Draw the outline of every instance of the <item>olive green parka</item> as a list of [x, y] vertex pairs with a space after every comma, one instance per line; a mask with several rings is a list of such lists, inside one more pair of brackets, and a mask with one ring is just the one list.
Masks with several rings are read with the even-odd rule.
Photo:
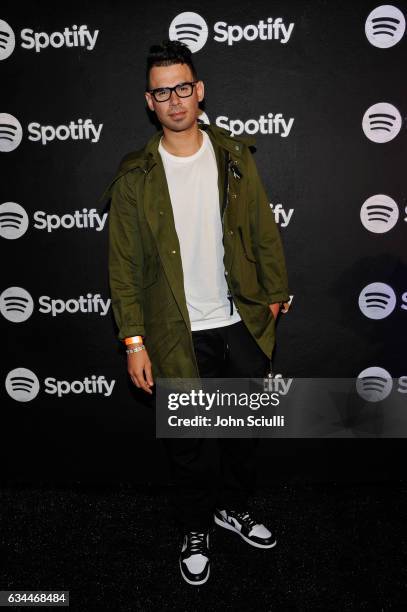
[[[109, 276], [113, 313], [119, 330], [118, 339], [136, 335], [145, 335], [145, 344], [152, 364], [153, 376], [165, 378], [195, 378], [199, 377], [184, 289], [181, 255], [165, 173], [158, 147], [162, 131], [154, 135], [143, 149], [129, 154], [122, 160], [117, 173], [103, 197], [111, 197], [109, 219]], [[225, 277], [235, 305], [248, 330], [266, 355], [271, 358], [275, 340], [275, 321], [268, 304], [289, 300], [285, 260], [279, 232], [250, 148], [255, 139], [232, 136], [228, 131], [212, 125], [200, 124], [200, 129], [206, 130], [211, 140], [217, 160], [220, 213], [223, 231]]]

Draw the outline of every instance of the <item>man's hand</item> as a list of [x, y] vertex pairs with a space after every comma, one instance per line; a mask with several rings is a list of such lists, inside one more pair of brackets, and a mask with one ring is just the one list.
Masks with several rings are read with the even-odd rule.
[[269, 305], [269, 308], [272, 313], [275, 320], [276, 320], [280, 309], [280, 303], [274, 303]]
[[276, 320], [279, 312], [282, 312], [283, 314], [287, 313], [289, 308], [289, 302], [285, 302], [282, 304], [278, 303], [274, 303], [269, 305], [270, 310], [272, 313], [275, 320]]
[[135, 385], [151, 395], [152, 391], [150, 387], [154, 385], [152, 373], [151, 362], [148, 355], [147, 350], [142, 350], [135, 353], [128, 354], [127, 357], [128, 372], [132, 381]]

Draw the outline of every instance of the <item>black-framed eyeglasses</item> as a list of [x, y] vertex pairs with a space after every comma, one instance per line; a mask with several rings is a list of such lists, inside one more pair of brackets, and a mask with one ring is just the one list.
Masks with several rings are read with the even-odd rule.
[[193, 86], [199, 81], [195, 81], [191, 82], [186, 82], [180, 83], [173, 87], [156, 88], [152, 90], [148, 90], [149, 93], [153, 95], [154, 99], [158, 102], [164, 102], [169, 100], [173, 91], [181, 98], [185, 98], [191, 96], [193, 92]]

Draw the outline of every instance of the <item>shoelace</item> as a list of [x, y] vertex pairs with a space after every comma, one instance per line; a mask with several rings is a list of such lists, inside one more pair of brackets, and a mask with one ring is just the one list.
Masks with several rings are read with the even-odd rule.
[[192, 554], [207, 554], [206, 537], [206, 533], [196, 532], [197, 531], [192, 531], [187, 534], [187, 538], [188, 542], [187, 545]]
[[249, 531], [258, 523], [251, 517], [249, 512], [244, 512], [230, 511], [230, 515], [235, 517], [239, 519], [242, 523], [244, 523], [248, 530]]

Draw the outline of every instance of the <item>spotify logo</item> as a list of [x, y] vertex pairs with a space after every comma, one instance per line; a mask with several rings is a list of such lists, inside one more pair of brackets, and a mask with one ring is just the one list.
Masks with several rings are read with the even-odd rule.
[[359, 296], [359, 307], [362, 313], [368, 318], [377, 320], [385, 318], [392, 313], [396, 305], [396, 296], [394, 290], [388, 285], [377, 281], [366, 286], [361, 292]]
[[[73, 25], [70, 27], [66, 27], [61, 31], [47, 33], [43, 31], [35, 31], [30, 28], [23, 28], [17, 35], [20, 44], [22, 49], [33, 50], [38, 53], [49, 47], [56, 49], [63, 48], [82, 48], [91, 51], [95, 48], [96, 42], [99, 34], [99, 30], [91, 31], [87, 25]], [[14, 32], [7, 22], [0, 19], [0, 60], [6, 59], [13, 53], [16, 43], [16, 38]]]
[[[100, 316], [106, 316], [110, 308], [111, 300], [105, 299], [98, 293], [96, 294], [89, 293], [74, 298], [62, 299], [44, 295], [39, 296], [38, 301], [38, 312], [56, 317], [62, 314], [96, 314]], [[14, 286], [4, 290], [0, 296], [0, 313], [8, 320], [15, 323], [19, 323], [25, 321], [32, 315], [34, 308], [34, 301], [28, 291], [21, 287]]]
[[0, 152], [10, 152], [17, 148], [21, 142], [22, 138], [22, 127], [18, 120], [13, 116], [7, 113], [0, 113]]
[[367, 138], [373, 142], [380, 143], [388, 142], [396, 137], [400, 131], [402, 123], [401, 117], [397, 108], [389, 103], [381, 102], [370, 107], [365, 113], [362, 122], [362, 128]]
[[397, 44], [403, 36], [405, 31], [405, 19], [403, 13], [396, 7], [389, 5], [382, 5], [372, 11], [367, 18], [365, 26], [365, 33], [368, 40], [371, 44], [379, 48], [388, 48]]
[[6, 21], [0, 20], [0, 61], [5, 59], [9, 57], [13, 53], [15, 46], [15, 36], [13, 31]]
[[10, 396], [17, 401], [26, 402], [33, 400], [38, 395], [40, 388], [40, 384], [38, 378], [32, 371], [25, 368], [16, 368], [8, 373], [5, 383], [6, 390]]
[[[295, 24], [285, 22], [282, 17], [269, 17], [260, 19], [254, 23], [244, 25], [222, 21], [216, 22], [213, 26], [213, 40], [217, 43], [224, 43], [228, 46], [232, 46], [241, 42], [266, 41], [276, 41], [282, 44], [286, 44], [290, 40]], [[171, 22], [169, 30], [169, 36], [171, 40], [178, 40], [188, 45], [192, 53], [199, 51], [205, 44], [208, 38], [208, 27], [205, 21], [199, 14], [191, 12], [185, 12], [180, 14]]]
[[363, 225], [366, 229], [373, 233], [384, 233], [390, 231], [397, 223], [399, 216], [399, 210], [395, 201], [387, 195], [381, 194], [377, 194], [367, 199], [363, 204], [360, 211], [360, 218]]
[[183, 12], [175, 17], [171, 23], [169, 29], [169, 38], [172, 40], [177, 40], [184, 43], [188, 46], [192, 53], [199, 51], [206, 43], [208, 36], [208, 28], [206, 22], [199, 14], [192, 12]]
[[24, 289], [20, 287], [9, 287], [0, 294], [0, 313], [9, 321], [17, 323], [26, 321], [33, 314], [34, 303], [30, 294]]
[[[106, 397], [111, 397], [116, 381], [113, 379], [109, 380], [103, 375], [92, 374], [81, 380], [68, 381], [66, 380], [59, 380], [53, 377], [48, 377], [43, 380], [43, 390], [45, 394], [56, 395], [59, 399], [69, 394], [97, 394]], [[11, 398], [17, 401], [24, 402], [30, 401], [36, 397], [40, 390], [40, 384], [36, 375], [30, 370], [26, 368], [16, 368], [8, 373], [5, 383], [6, 390]]]
[[358, 376], [356, 382], [356, 390], [360, 397], [370, 402], [378, 402], [388, 397], [392, 390], [393, 382], [390, 373], [381, 367], [374, 366], [364, 369]]
[[[50, 234], [55, 231], [77, 229], [93, 230], [97, 232], [102, 232], [106, 226], [108, 214], [93, 208], [90, 209], [84, 208], [82, 209], [60, 215], [38, 210], [32, 213], [32, 227], [37, 230], [43, 230]], [[8, 239], [17, 239], [24, 235], [28, 228], [29, 224], [29, 218], [24, 208], [18, 204], [13, 202], [7, 202], [0, 205], [0, 237]]]
[[0, 237], [8, 239], [16, 239], [24, 235], [28, 228], [29, 222], [28, 216], [24, 208], [19, 204], [12, 202], [7, 202], [0, 205]]

